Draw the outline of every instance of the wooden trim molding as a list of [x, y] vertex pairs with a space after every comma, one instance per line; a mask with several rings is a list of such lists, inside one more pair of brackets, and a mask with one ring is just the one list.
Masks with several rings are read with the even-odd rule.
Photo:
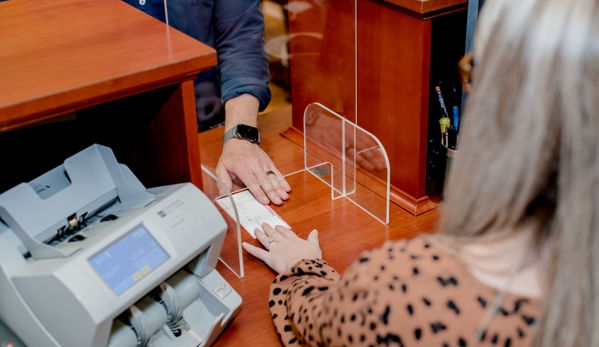
[[433, 18], [437, 16], [446, 14], [457, 11], [461, 11], [467, 9], [468, 4], [468, 0], [367, 0], [377, 4], [408, 15], [421, 20], [425, 20]]

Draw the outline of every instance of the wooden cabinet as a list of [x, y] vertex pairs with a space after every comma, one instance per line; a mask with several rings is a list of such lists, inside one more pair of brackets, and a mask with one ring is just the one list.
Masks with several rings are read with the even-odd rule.
[[216, 64], [216, 55], [213, 49], [175, 30], [120, 1], [62, 0], [43, 2], [32, 0], [0, 2], [0, 154], [1, 168], [0, 193], [19, 183], [30, 180], [61, 164], [65, 158], [94, 143], [99, 143], [112, 147], [119, 161], [130, 166], [135, 174], [148, 186], [191, 181], [201, 187], [201, 177], [193, 80], [199, 72]]
[[319, 1], [313, 0], [309, 8], [290, 14], [290, 44], [293, 116], [293, 127], [284, 133], [290, 138], [300, 140], [296, 133], [303, 131], [303, 110], [309, 103], [320, 102], [378, 137], [389, 155], [391, 171], [391, 200], [415, 216], [439, 206], [427, 194], [427, 154], [429, 134], [429, 116], [431, 85], [431, 75], [436, 59], [433, 55], [437, 45], [447, 45], [454, 48], [447, 58], [457, 60], [455, 52], [463, 53], [465, 34], [467, 0], [339, 0]]

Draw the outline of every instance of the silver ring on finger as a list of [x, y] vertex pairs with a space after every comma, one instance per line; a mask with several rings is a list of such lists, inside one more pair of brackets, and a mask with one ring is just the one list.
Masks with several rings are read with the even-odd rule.
[[273, 241], [274, 243], [274, 239], [271, 237], [269, 237], [266, 241], [266, 248], [269, 252], [270, 245]]
[[267, 176], [271, 175], [275, 175], [276, 177], [276, 173], [272, 171], [267, 171], [265, 173]]

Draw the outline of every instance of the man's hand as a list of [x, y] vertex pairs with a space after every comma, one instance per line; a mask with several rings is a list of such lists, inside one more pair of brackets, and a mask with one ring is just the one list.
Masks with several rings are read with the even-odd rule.
[[245, 242], [242, 244], [244, 249], [254, 256], [263, 261], [276, 272], [279, 273], [290, 270], [292, 266], [302, 259], [322, 259], [322, 252], [319, 246], [318, 231], [315, 229], [311, 232], [306, 240], [300, 238], [292, 231], [282, 226], [277, 226], [274, 228], [263, 222], [262, 230], [255, 228], [255, 234], [259, 242], [266, 248], [262, 249]]
[[[268, 155], [257, 145], [245, 140], [233, 138], [226, 142], [216, 168], [216, 175], [231, 191], [233, 184], [232, 180], [236, 179], [241, 180], [246, 187], [250, 190], [257, 200], [264, 204], [271, 202], [277, 205], [281, 205], [283, 200], [288, 200], [291, 188], [281, 173], [276, 167]], [[256, 127], [259, 102], [257, 98], [249, 94], [243, 94], [237, 97], [230, 99], [225, 103], [226, 117], [225, 132], [237, 124], [243, 124]]]
[[216, 175], [231, 191], [232, 187], [232, 179], [236, 178], [242, 181], [249, 189], [259, 202], [266, 204], [271, 202], [277, 205], [281, 205], [283, 201], [288, 199], [291, 188], [270, 158], [260, 147], [248, 141], [234, 138], [228, 141], [223, 148], [223, 152], [216, 168]]

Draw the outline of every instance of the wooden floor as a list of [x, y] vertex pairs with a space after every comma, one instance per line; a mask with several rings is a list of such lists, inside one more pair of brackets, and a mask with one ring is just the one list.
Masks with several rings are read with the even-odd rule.
[[[415, 237], [419, 234], [434, 232], [440, 215], [440, 208], [416, 217], [391, 204], [390, 225], [383, 225], [348, 200], [344, 199], [331, 200], [330, 188], [309, 173], [302, 172], [287, 177], [292, 189], [290, 199], [281, 206], [272, 206], [275, 210], [292, 228], [301, 237], [306, 238], [311, 230], [318, 229], [320, 234], [320, 243], [324, 258], [341, 273], [365, 250], [375, 248], [381, 245], [387, 240], [396, 240]], [[245, 277], [240, 279], [219, 261], [217, 269], [229, 283], [241, 296], [243, 300], [240, 311], [216, 342], [214, 346], [280, 346], [280, 342], [271, 319], [268, 303], [269, 288], [275, 276], [274, 272], [261, 262], [244, 253]], [[271, 157], [279, 169], [284, 173], [291, 173], [303, 169], [303, 149], [279, 134], [291, 126], [291, 108], [289, 107], [259, 116], [259, 125], [262, 135], [262, 147]], [[202, 164], [213, 172], [221, 152], [222, 128], [199, 134]], [[242, 230], [242, 240], [258, 245], [257, 241], [252, 239], [246, 231]]]

